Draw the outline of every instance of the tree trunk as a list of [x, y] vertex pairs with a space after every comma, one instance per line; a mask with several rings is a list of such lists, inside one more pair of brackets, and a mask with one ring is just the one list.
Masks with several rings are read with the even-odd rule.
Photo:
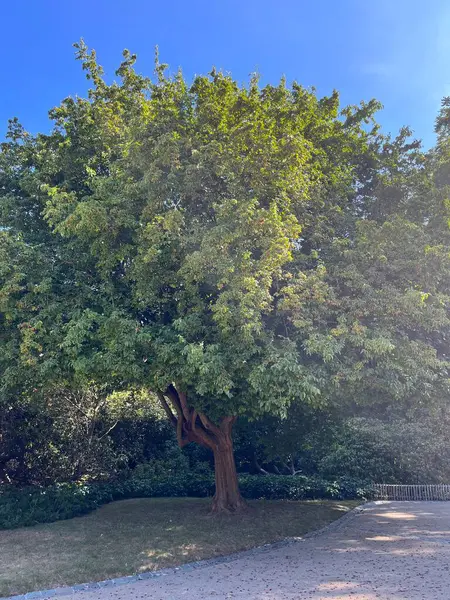
[[215, 479], [216, 491], [213, 499], [212, 508], [212, 513], [235, 513], [246, 509], [247, 505], [240, 493], [234, 455], [231, 433], [223, 438], [214, 451]]
[[157, 391], [158, 398], [170, 421], [176, 429], [178, 444], [182, 448], [193, 441], [213, 451], [215, 466], [215, 476], [216, 490], [213, 500], [212, 513], [235, 513], [246, 509], [247, 505], [240, 493], [233, 450], [232, 429], [237, 417], [233, 416], [224, 416], [217, 425], [204, 414], [199, 412], [189, 404], [187, 394], [172, 384], [165, 391]]

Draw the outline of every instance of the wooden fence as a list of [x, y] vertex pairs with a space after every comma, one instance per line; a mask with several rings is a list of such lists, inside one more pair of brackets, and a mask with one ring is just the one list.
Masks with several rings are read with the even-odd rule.
[[411, 501], [445, 501], [450, 500], [450, 484], [422, 485], [407, 485], [385, 484], [373, 484], [373, 498], [376, 500], [388, 500]]

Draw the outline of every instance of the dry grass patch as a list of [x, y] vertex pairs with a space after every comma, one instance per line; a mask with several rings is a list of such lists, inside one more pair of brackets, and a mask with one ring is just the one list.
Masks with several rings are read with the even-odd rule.
[[250, 501], [251, 510], [244, 515], [212, 517], [208, 513], [211, 500], [187, 498], [125, 500], [106, 505], [89, 515], [68, 520], [10, 531], [0, 531], [0, 597], [42, 589], [105, 579], [173, 566], [196, 560], [228, 554], [285, 538], [299, 536], [324, 526], [354, 507], [359, 502], [317, 501], [294, 502], [282, 501]]

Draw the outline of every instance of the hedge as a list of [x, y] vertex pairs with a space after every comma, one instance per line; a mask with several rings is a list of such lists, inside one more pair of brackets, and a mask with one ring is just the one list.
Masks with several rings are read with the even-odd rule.
[[[213, 476], [195, 475], [188, 473], [165, 479], [132, 479], [102, 483], [78, 484], [60, 484], [45, 488], [4, 489], [0, 491], [0, 529], [7, 529], [66, 519], [85, 514], [111, 501], [130, 498], [163, 497], [203, 497], [212, 496], [214, 492], [214, 483]], [[279, 476], [240, 475], [240, 486], [243, 496], [249, 499], [282, 499], [291, 500], [314, 499], [344, 499], [367, 498], [370, 494], [370, 485], [365, 482], [346, 480], [328, 482], [318, 478]]]

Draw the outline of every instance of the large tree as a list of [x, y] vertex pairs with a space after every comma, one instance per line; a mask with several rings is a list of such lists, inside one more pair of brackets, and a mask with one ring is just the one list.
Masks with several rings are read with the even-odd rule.
[[[180, 73], [166, 77], [166, 68], [157, 61], [154, 82], [135, 73], [135, 57], [126, 51], [117, 73], [118, 83], [107, 84], [94, 54], [80, 42], [77, 54], [93, 85], [87, 98], [68, 98], [50, 113], [56, 125], [50, 135], [28, 136], [15, 121], [0, 156], [1, 237], [0, 242], [3, 395], [37, 393], [52, 386], [82, 388], [92, 383], [116, 389], [143, 386], [156, 393], [176, 431], [180, 447], [194, 441], [214, 452], [216, 480], [213, 511], [235, 511], [242, 508], [233, 454], [232, 427], [239, 415], [283, 414], [292, 401], [312, 403], [362, 394], [375, 399], [396, 383], [399, 395], [407, 396], [418, 379], [425, 387], [445, 378], [445, 364], [435, 350], [433, 332], [448, 326], [442, 291], [426, 264], [416, 278], [409, 269], [428, 252], [428, 238], [422, 236], [425, 221], [390, 220], [388, 192], [400, 207], [409, 194], [404, 187], [420, 171], [423, 159], [416, 144], [408, 144], [406, 131], [393, 141], [381, 135], [373, 121], [376, 101], [340, 110], [337, 92], [323, 99], [297, 84], [259, 87], [256, 76], [244, 87], [217, 70], [188, 84]], [[418, 234], [420, 243], [414, 257], [398, 258], [392, 244], [406, 252]], [[413, 307], [412, 319], [398, 319], [398, 313]], [[399, 286], [390, 280], [407, 272]], [[419, 175], [415, 190], [427, 184]], [[433, 292], [427, 292], [427, 277], [432, 279]], [[423, 325], [417, 335], [411, 321]], [[409, 387], [400, 384], [411, 375]]]

